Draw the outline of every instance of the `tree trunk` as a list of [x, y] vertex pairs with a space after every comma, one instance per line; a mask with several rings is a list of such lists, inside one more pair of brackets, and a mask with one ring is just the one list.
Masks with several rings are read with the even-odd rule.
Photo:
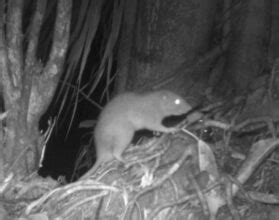
[[[57, 4], [57, 14], [54, 29], [53, 41], [50, 52], [48, 61], [44, 63], [37, 57], [37, 53], [40, 49], [38, 44], [44, 13], [46, 10], [46, 1], [42, 0], [37, 1], [36, 9], [29, 24], [29, 28], [22, 27], [23, 11], [25, 1], [21, 0], [8, 1], [7, 14], [4, 9], [5, 1], [0, 2], [1, 17], [0, 24], [0, 73], [1, 85], [4, 101], [4, 108], [7, 113], [7, 117], [2, 122], [2, 126], [4, 130], [0, 145], [1, 153], [0, 163], [6, 165], [1, 169], [2, 179], [12, 171], [18, 178], [35, 171], [38, 167], [42, 148], [43, 136], [39, 133], [38, 126], [40, 118], [45, 111], [52, 99], [60, 77], [68, 44], [71, 10], [71, 1], [63, 0], [59, 0]], [[29, 30], [28, 35], [23, 32], [24, 28]], [[3, 19], [6, 15], [7, 20]]]
[[270, 36], [271, 20], [271, 0], [250, 0], [248, 1], [244, 1], [240, 6], [233, 10], [232, 35], [230, 39], [230, 45], [227, 54], [226, 64], [223, 73], [224, 79], [220, 85], [219, 83], [220, 92], [223, 93], [230, 87], [234, 90], [235, 94], [245, 94], [248, 90], [250, 85], [256, 77], [262, 73], [267, 63], [267, 58], [268, 44]]
[[[193, 65], [199, 55], [204, 53], [209, 49], [209, 45], [216, 8], [217, 1], [185, 1], [181, 0], [169, 1], [151, 1], [138, 1], [137, 5], [131, 2], [126, 3], [133, 6], [131, 11], [136, 11], [137, 13], [131, 13], [127, 9], [124, 19], [123, 31], [121, 37], [120, 45], [119, 62], [120, 74], [118, 84], [121, 84], [121, 90], [137, 90], [142, 91], [163, 88], [167, 88], [184, 94], [199, 93], [200, 85], [205, 83], [202, 79], [206, 76], [208, 65], [203, 65], [188, 71], [187, 67]], [[123, 77], [125, 80], [125, 86], [123, 82]]]

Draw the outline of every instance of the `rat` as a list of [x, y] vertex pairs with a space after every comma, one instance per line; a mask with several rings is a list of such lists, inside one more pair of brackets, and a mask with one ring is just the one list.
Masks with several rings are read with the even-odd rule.
[[135, 132], [142, 129], [146, 129], [159, 132], [168, 133], [177, 131], [177, 128], [173, 127], [166, 127], [162, 125], [162, 120], [167, 116], [184, 114], [191, 110], [192, 108], [182, 97], [168, 90], [160, 90], [141, 94], [130, 92], [125, 92], [114, 97], [102, 110], [97, 122], [94, 132], [94, 139], [97, 159], [94, 165], [86, 174], [81, 177], [81, 179], [85, 179], [94, 173], [101, 164], [116, 159], [119, 161], [124, 162], [124, 161], [121, 155], [131, 142]]

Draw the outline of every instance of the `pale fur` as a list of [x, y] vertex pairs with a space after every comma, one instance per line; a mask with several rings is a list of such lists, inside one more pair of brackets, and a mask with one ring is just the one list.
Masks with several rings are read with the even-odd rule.
[[162, 120], [167, 116], [174, 115], [180, 115], [188, 112], [192, 107], [180, 96], [172, 92], [164, 90], [152, 92], [142, 94], [138, 94], [131, 92], [127, 92], [119, 95], [114, 98], [105, 106], [100, 115], [94, 131], [94, 136], [97, 160], [94, 165], [82, 178], [83, 179], [91, 176], [102, 163], [113, 160], [114, 158], [120, 161], [124, 161], [121, 156], [126, 147], [130, 144], [134, 135], [135, 131], [142, 129], [148, 129], [154, 131], [169, 133], [167, 132], [174, 132], [177, 128], [170, 128], [166, 127], [161, 124]]

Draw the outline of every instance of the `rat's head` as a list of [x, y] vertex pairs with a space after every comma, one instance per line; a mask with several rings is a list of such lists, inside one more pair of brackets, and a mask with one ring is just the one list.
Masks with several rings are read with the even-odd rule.
[[168, 91], [158, 91], [158, 93], [160, 96], [160, 104], [159, 102], [162, 111], [166, 114], [164, 115], [178, 115], [183, 114], [187, 112], [193, 108], [180, 96], [172, 92]]

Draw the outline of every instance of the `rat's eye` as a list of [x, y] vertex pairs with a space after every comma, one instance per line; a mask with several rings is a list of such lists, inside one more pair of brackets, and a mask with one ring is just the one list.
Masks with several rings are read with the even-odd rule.
[[174, 103], [177, 105], [181, 104], [181, 100], [179, 99], [175, 99]]

